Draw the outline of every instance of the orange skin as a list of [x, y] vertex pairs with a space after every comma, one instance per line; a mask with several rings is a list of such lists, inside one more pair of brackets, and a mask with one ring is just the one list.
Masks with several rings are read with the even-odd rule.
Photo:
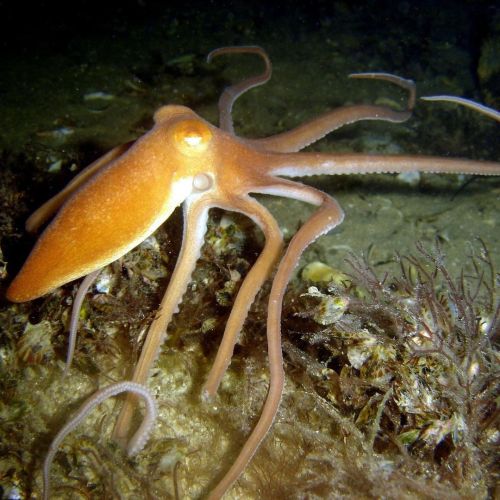
[[[261, 417], [234, 464], [211, 493], [209, 498], [220, 498], [239, 477], [271, 426], [280, 402], [284, 379], [281, 349], [280, 317], [283, 296], [291, 274], [305, 248], [314, 240], [342, 222], [343, 212], [335, 200], [322, 192], [298, 182], [280, 178], [324, 174], [336, 174], [419, 171], [441, 173], [464, 173], [484, 175], [500, 175], [500, 163], [429, 157], [352, 154], [338, 155], [296, 152], [344, 124], [365, 119], [372, 119], [400, 122], [410, 117], [415, 98], [413, 83], [387, 75], [366, 74], [361, 77], [384, 79], [405, 87], [410, 91], [408, 111], [397, 111], [381, 106], [349, 106], [332, 111], [288, 132], [264, 139], [250, 140], [235, 137], [232, 126], [231, 109], [235, 99], [245, 91], [268, 80], [271, 73], [270, 63], [262, 49], [254, 47], [216, 49], [210, 57], [231, 52], [257, 53], [266, 59], [266, 73], [226, 89], [220, 101], [221, 129], [209, 123], [184, 106], [165, 106], [156, 111], [154, 128], [131, 145], [119, 146], [80, 173], [65, 190], [44, 205], [28, 220], [27, 227], [33, 231], [57, 211], [57, 215], [41, 235], [25, 264], [7, 291], [7, 299], [16, 302], [28, 301], [48, 293], [60, 286], [103, 267], [125, 254], [154, 232], [170, 215], [177, 206], [184, 205], [184, 241], [176, 266], [158, 313], [151, 326], [132, 380], [143, 385], [159, 353], [169, 323], [183, 297], [200, 252], [210, 207], [220, 207], [246, 214], [263, 230], [266, 241], [263, 251], [243, 282], [231, 312], [220, 348], [203, 390], [203, 396], [208, 398], [214, 395], [230, 362], [236, 340], [257, 292], [278, 264], [269, 299], [267, 326], [270, 373], [270, 386]], [[267, 210], [251, 197], [249, 193], [267, 193], [301, 200], [316, 205], [318, 209], [293, 237], [283, 257], [283, 240], [278, 224]], [[123, 443], [128, 440], [130, 423], [136, 400], [131, 394], [126, 401], [115, 428], [115, 439]]]

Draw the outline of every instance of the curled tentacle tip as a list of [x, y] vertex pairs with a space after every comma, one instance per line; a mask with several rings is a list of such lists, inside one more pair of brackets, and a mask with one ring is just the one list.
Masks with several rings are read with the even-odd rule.
[[372, 79], [386, 81], [394, 84], [408, 91], [408, 99], [407, 110], [411, 112], [415, 106], [416, 96], [416, 85], [414, 81], [410, 79], [406, 79], [390, 73], [380, 72], [365, 72], [361, 73], [352, 73], [348, 75], [348, 78], [359, 79]]

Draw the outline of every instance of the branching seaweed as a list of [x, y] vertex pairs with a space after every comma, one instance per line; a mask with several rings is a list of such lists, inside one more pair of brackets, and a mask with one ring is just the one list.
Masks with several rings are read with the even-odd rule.
[[[436, 480], [447, 480], [461, 493], [472, 491], [475, 483], [487, 489], [492, 486], [493, 443], [497, 430], [499, 410], [495, 399], [499, 388], [498, 352], [495, 345], [500, 327], [500, 305], [497, 293], [498, 279], [489, 252], [482, 241], [471, 254], [468, 263], [457, 278], [452, 277], [445, 263], [445, 255], [438, 245], [431, 251], [417, 243], [417, 255], [397, 256], [401, 271], [397, 279], [385, 274], [381, 277], [365, 259], [352, 255], [346, 260], [351, 270], [343, 283], [316, 284], [304, 293], [291, 292], [286, 312], [286, 323], [290, 340], [283, 345], [291, 365], [302, 366], [305, 358], [312, 360], [299, 383], [333, 409], [329, 414], [353, 423], [362, 433], [364, 443], [359, 446], [360, 434], [352, 431], [348, 434], [358, 449], [393, 460], [399, 456], [402, 469], [412, 464], [404, 474], [408, 481], [423, 482], [423, 470], [434, 470]], [[326, 305], [334, 302], [345, 304], [339, 314], [333, 315]], [[425, 490], [438, 492], [438, 482], [426, 484]], [[365, 470], [365, 480], [369, 481], [370, 471]]]

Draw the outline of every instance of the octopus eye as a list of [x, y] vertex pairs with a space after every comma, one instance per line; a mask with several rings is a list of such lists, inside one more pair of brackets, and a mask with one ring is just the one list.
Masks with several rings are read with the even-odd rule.
[[175, 124], [173, 130], [173, 136], [175, 145], [179, 148], [181, 152], [187, 155], [197, 155], [204, 152], [207, 148], [212, 138], [212, 133], [207, 125], [200, 121], [195, 119], [187, 119]]

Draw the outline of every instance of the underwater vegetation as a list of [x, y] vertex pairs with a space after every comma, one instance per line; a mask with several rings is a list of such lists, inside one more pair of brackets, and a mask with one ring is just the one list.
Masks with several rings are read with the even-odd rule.
[[[452, 277], [447, 269], [443, 252], [438, 245], [432, 252], [417, 243], [417, 255], [399, 256], [400, 276], [378, 275], [365, 259], [352, 255], [347, 260], [350, 270], [338, 280], [326, 282], [318, 281], [304, 291], [295, 289], [287, 298], [285, 305], [287, 340], [284, 345], [289, 363], [297, 368], [295, 378], [329, 410], [333, 418], [348, 436], [346, 446], [360, 450], [369, 469], [382, 467], [394, 483], [384, 483], [384, 498], [398, 498], [398, 490], [426, 498], [435, 498], [444, 492], [446, 482], [454, 491], [446, 490], [446, 497], [460, 496], [486, 498], [488, 489], [495, 487], [495, 451], [499, 435], [498, 383], [499, 367], [498, 338], [500, 331], [500, 302], [497, 294], [499, 277], [494, 268], [488, 251], [482, 243], [471, 255], [469, 264], [458, 277]], [[364, 489], [367, 494], [377, 496], [382, 493], [372, 476], [358, 470], [367, 482]], [[347, 472], [350, 467], [344, 463], [340, 468]], [[415, 469], [410, 475], [408, 467]]]
[[[447, 269], [445, 256], [439, 247], [429, 250], [418, 244], [416, 255], [398, 256], [400, 273], [379, 275], [365, 259], [351, 255], [343, 272], [322, 264], [293, 282], [285, 298], [283, 331], [287, 386], [275, 430], [234, 490], [247, 497], [258, 491], [259, 498], [324, 498], [336, 491], [348, 498], [372, 498], [487, 497], [495, 486], [495, 453], [498, 436], [498, 337], [500, 329], [498, 277], [487, 248], [478, 242], [460, 276], [452, 277]], [[110, 498], [135, 495], [139, 498], [181, 498], [200, 494], [212, 473], [211, 450], [220, 450], [220, 441], [242, 439], [258, 412], [265, 388], [266, 359], [262, 351], [268, 286], [260, 295], [235, 353], [236, 368], [229, 371], [216, 412], [202, 408], [196, 397], [203, 382], [201, 372], [208, 367], [224, 322], [240, 278], [234, 269], [246, 270], [254, 257], [256, 242], [245, 219], [217, 215], [210, 223], [202, 258], [187, 299], [176, 319], [166, 354], [153, 375], [153, 392], [159, 396], [160, 424], [143, 453], [131, 460], [107, 439], [118, 409], [112, 400], [102, 404], [63, 443], [52, 467], [53, 498]], [[68, 292], [54, 296], [44, 307], [44, 319], [22, 330], [25, 319], [21, 306], [2, 312], [2, 325], [8, 324], [13, 335], [2, 340], [1, 408], [2, 424], [0, 469], [4, 491], [18, 491], [22, 498], [34, 497], [41, 484], [40, 464], [53, 432], [67, 420], [68, 391], [75, 390], [73, 411], [102, 377], [116, 379], [117, 365], [132, 362], [125, 336], [139, 336], [150, 320], [137, 315], [143, 301], [137, 290], [138, 261], [147, 274], [161, 275], [169, 265], [167, 255], [150, 241], [139, 248], [119, 266], [114, 266], [91, 290], [82, 314], [82, 330], [71, 376], [63, 381], [56, 357], [64, 358], [65, 344], [59, 324], [67, 313]], [[105, 304], [112, 299], [103, 286], [126, 302], [113, 320], [101, 316], [114, 310]], [[157, 285], [145, 278], [140, 293], [154, 297]], [[156, 237], [169, 238], [162, 230]], [[28, 345], [35, 346], [27, 358]], [[25, 345], [20, 352], [15, 343]]]

